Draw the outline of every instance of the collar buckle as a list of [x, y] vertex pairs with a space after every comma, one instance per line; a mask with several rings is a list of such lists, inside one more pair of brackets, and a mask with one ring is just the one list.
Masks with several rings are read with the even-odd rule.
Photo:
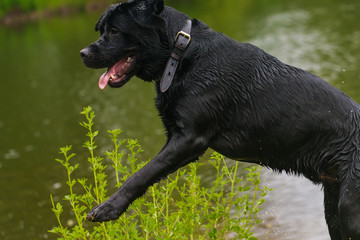
[[178, 32], [175, 38], [175, 42], [176, 42], [178, 41], [180, 36], [185, 38], [187, 40], [186, 45], [188, 45], [191, 40], [191, 38], [190, 34], [185, 32], [181, 30], [181, 31]]
[[[191, 38], [190, 33], [185, 32], [184, 30], [180, 30], [176, 35], [175, 40], [175, 44], [174, 42], [175, 47], [182, 51], [183, 53], [189, 44], [191, 40]], [[180, 54], [182, 55], [184, 53]]]

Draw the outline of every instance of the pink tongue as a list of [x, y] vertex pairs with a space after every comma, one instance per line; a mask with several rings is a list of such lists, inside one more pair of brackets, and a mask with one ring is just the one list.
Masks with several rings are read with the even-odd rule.
[[99, 82], [99, 87], [100, 89], [104, 89], [108, 83], [111, 77], [111, 75], [115, 75], [116, 73], [115, 66], [117, 66], [117, 64], [115, 65], [110, 68], [100, 77]]
[[110, 76], [109, 71], [107, 71], [103, 74], [102, 75], [99, 80], [99, 84], [98, 84], [100, 89], [104, 89], [108, 83], [108, 82], [110, 78]]

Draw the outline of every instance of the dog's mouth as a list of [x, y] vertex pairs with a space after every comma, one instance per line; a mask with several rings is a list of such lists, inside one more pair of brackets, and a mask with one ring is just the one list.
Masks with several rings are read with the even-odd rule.
[[136, 58], [135, 56], [128, 56], [123, 58], [112, 66], [108, 68], [108, 70], [100, 77], [99, 82], [99, 87], [100, 89], [104, 89], [108, 84], [112, 87], [120, 87], [124, 85], [134, 74], [132, 72], [134, 69]]

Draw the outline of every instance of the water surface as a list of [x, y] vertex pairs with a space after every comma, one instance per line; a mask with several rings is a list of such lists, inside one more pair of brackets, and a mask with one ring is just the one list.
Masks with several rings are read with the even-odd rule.
[[[59, 156], [58, 147], [74, 144], [74, 151], [79, 152], [77, 160], [86, 166], [86, 153], [81, 148], [85, 132], [78, 124], [82, 119], [79, 113], [84, 106], [92, 105], [97, 115], [95, 127], [103, 133], [98, 137], [99, 153], [108, 147], [106, 130], [120, 127], [125, 130], [124, 137], [138, 138], [146, 151], [142, 157], [147, 159], [155, 155], [164, 142], [163, 129], [153, 103], [155, 93], [153, 85], [135, 78], [119, 90], [107, 88], [101, 92], [97, 86], [98, 78], [104, 70], [93, 70], [84, 68], [78, 51], [97, 38], [99, 34], [92, 31], [99, 15], [79, 15], [64, 19], [53, 19], [29, 24], [17, 29], [0, 28], [0, 76], [1, 80], [0, 95], [0, 239], [9, 240], [32, 239], [56, 239], [46, 231], [57, 224], [51, 209], [49, 197], [50, 192], [58, 201], [64, 193], [65, 171], [53, 160]], [[309, 0], [252, 1], [248, 0], [210, 1], [174, 1], [168, 3], [193, 17], [200, 19], [216, 30], [224, 33], [242, 42], [251, 42], [287, 63], [311, 71], [345, 92], [360, 102], [359, 60], [360, 52], [359, 7], [359, 1]], [[312, 240], [329, 239], [323, 214], [321, 189], [302, 178], [276, 174], [263, 170], [263, 184], [275, 189], [269, 196], [264, 210], [261, 215], [265, 221], [255, 230], [259, 239], [277, 239]], [[89, 173], [85, 166], [77, 172], [81, 177]], [[207, 176], [212, 174], [202, 173]]]

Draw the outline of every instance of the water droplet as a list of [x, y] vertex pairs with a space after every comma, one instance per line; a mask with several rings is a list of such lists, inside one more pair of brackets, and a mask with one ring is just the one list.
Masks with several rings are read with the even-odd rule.
[[74, 221], [70, 219], [68, 220], [67, 221], [67, 226], [71, 227], [72, 226], [74, 225]]
[[54, 189], [58, 189], [61, 188], [62, 184], [59, 182], [55, 183], [54, 182], [53, 187]]
[[49, 125], [50, 124], [50, 120], [48, 119], [43, 119], [43, 125]]
[[24, 230], [23, 229], [25, 228], [24, 224], [25, 225], [23, 220], [21, 220], [20, 223], [20, 229]]
[[32, 145], [29, 145], [25, 146], [24, 150], [27, 152], [30, 152], [34, 150], [34, 146]]
[[36, 81], [32, 81], [30, 84], [32, 88], [37, 88], [38, 86], [38, 82]]
[[19, 158], [20, 157], [20, 153], [18, 152], [14, 149], [10, 149], [7, 153], [4, 154], [4, 158], [8, 160], [13, 159]]

